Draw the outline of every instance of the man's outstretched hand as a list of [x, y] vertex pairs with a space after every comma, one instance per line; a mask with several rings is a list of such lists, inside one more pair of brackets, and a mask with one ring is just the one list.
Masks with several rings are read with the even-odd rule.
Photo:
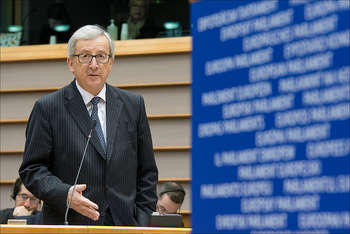
[[[71, 208], [82, 215], [83, 215], [95, 221], [97, 221], [98, 220], [100, 215], [98, 211], [98, 205], [94, 203], [88, 199], [83, 196], [82, 193], [86, 188], [86, 184], [78, 184], [80, 185], [76, 185], [76, 188], [74, 192], [70, 207]], [[71, 195], [73, 191], [73, 186], [69, 188], [67, 199], [67, 205], [71, 199]]]

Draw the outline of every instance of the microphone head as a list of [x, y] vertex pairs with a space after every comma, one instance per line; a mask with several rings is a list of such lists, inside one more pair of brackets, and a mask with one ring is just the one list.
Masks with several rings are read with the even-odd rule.
[[94, 129], [96, 127], [97, 121], [96, 120], [92, 120], [91, 125], [91, 129]]

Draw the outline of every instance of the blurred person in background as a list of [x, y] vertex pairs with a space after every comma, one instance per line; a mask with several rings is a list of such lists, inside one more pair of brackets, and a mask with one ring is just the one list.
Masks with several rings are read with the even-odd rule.
[[[129, 0], [129, 12], [128, 17], [126, 21], [120, 23], [118, 29], [121, 34], [122, 28], [122, 23], [127, 23], [128, 39], [134, 39], [151, 38], [155, 38], [162, 29], [162, 28], [157, 25], [152, 17], [150, 17], [150, 0]], [[121, 36], [118, 37], [121, 38]]]
[[165, 182], [161, 187], [157, 204], [157, 209], [156, 211], [161, 214], [174, 214], [179, 212], [182, 204], [184, 200], [186, 193], [183, 187], [179, 184], [175, 182]]
[[40, 200], [34, 196], [31, 192], [26, 189], [22, 182], [20, 178], [17, 178], [15, 183], [11, 197], [15, 202], [15, 207], [13, 208], [4, 209], [0, 211], [0, 224], [7, 224], [8, 219], [26, 218], [28, 224], [41, 224], [41, 212], [39, 211], [40, 205]]

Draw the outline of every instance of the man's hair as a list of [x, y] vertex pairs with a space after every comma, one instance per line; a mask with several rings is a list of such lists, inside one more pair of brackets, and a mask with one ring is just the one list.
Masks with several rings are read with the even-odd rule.
[[16, 198], [16, 197], [20, 191], [21, 189], [21, 185], [23, 184], [21, 179], [19, 178], [21, 177], [18, 177], [15, 182], [13, 189], [13, 191], [11, 195], [11, 197], [14, 201]]
[[129, 3], [129, 7], [132, 7], [133, 3], [134, 4], [136, 3], [134, 2], [143, 1], [145, 9], [146, 15], [147, 16], [148, 16], [150, 4], [150, 1], [148, 0], [130, 0]]
[[177, 204], [182, 204], [184, 200], [186, 193], [183, 187], [179, 184], [175, 182], [167, 182], [165, 183], [164, 183], [160, 190], [159, 197], [160, 198], [165, 194], [167, 194], [172, 201]]
[[149, 7], [150, 3], [150, 1], [148, 0], [129, 0], [129, 7], [130, 7], [134, 4], [136, 3], [134, 2], [143, 1], [144, 5], [145, 3], [146, 8]]
[[114, 57], [114, 43], [109, 34], [105, 29], [98, 25], [87, 25], [80, 28], [76, 31], [75, 31], [71, 37], [68, 42], [68, 57], [72, 58], [74, 53], [75, 53], [76, 45], [77, 41], [82, 40], [91, 40], [96, 38], [102, 35], [106, 37], [108, 39], [109, 45], [109, 52], [112, 57]]

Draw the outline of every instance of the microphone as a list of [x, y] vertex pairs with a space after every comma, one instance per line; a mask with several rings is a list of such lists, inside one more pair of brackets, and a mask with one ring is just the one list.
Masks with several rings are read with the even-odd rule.
[[80, 164], [75, 180], [73, 187], [73, 191], [72, 192], [69, 200], [67, 206], [65, 213], [65, 215], [64, 224], [66, 225], [70, 224], [68, 222], [68, 211], [69, 211], [72, 200], [73, 195], [75, 191], [77, 182], [80, 172], [85, 156], [88, 145], [91, 138], [92, 132], [93, 130], [96, 126], [96, 120], [92, 120], [91, 125], [91, 127], [87, 140], [84, 150], [82, 158]]

